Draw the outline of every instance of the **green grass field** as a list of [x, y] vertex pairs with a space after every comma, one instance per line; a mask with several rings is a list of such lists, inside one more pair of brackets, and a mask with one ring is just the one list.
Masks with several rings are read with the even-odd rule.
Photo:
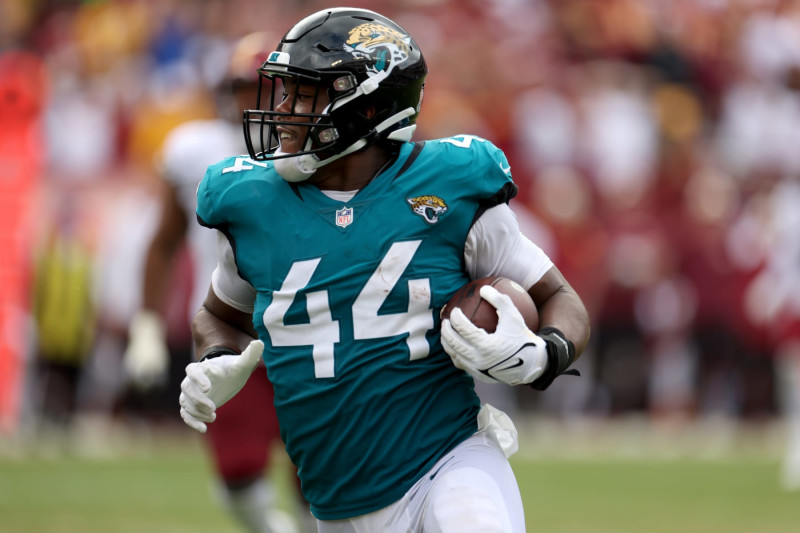
[[[800, 531], [800, 493], [783, 493], [777, 484], [778, 461], [773, 449], [743, 446], [739, 439], [724, 452], [706, 453], [683, 437], [681, 449], [671, 445], [672, 454], [662, 453], [668, 446], [656, 434], [632, 448], [630, 432], [605, 430], [579, 446], [574, 432], [559, 432], [566, 446], [550, 446], [558, 440], [551, 427], [547, 439], [522, 437], [523, 448], [512, 460], [525, 502], [528, 532], [577, 533], [677, 532], [682, 533], [795, 533]], [[4, 533], [93, 533], [97, 532], [234, 533], [238, 531], [215, 502], [210, 488], [211, 476], [199, 440], [192, 435], [149, 438], [144, 446], [128, 443], [122, 452], [84, 459], [75, 454], [40, 454], [29, 450], [0, 453], [0, 530]], [[279, 475], [276, 481], [281, 485], [287, 480]], [[616, 443], [627, 443], [624, 453]]]
[[561, 460], [547, 462], [516, 462], [515, 466], [525, 503], [528, 531], [541, 531], [550, 533], [591, 532], [625, 533], [629, 532], [740, 533], [786, 533], [800, 531], [800, 495], [783, 494], [776, 485], [777, 463], [750, 459], [743, 461], [722, 460], [718, 461], [678, 459], [666, 460]]

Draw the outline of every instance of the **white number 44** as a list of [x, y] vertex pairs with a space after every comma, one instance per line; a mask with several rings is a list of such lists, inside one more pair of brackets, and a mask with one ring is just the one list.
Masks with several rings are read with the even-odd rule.
[[[433, 313], [430, 309], [431, 293], [429, 279], [416, 279], [407, 281], [409, 298], [407, 311], [389, 314], [377, 314], [380, 308], [410, 263], [422, 241], [418, 240], [394, 243], [362, 289], [352, 306], [353, 334], [355, 340], [384, 338], [408, 333], [406, 341], [410, 360], [425, 358], [429, 353], [429, 344], [424, 334], [433, 327]], [[284, 324], [284, 318], [298, 292], [308, 285], [322, 258], [294, 262], [279, 291], [274, 292], [272, 301], [264, 313], [263, 320], [274, 346], [311, 346], [316, 378], [334, 378], [334, 345], [341, 341], [339, 320], [333, 320], [327, 291], [309, 292], [305, 294], [309, 323], [288, 325]]]

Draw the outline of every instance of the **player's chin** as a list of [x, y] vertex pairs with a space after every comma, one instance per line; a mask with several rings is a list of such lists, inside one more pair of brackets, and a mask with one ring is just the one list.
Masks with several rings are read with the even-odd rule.
[[297, 143], [293, 141], [288, 141], [282, 140], [279, 145], [279, 149], [281, 153], [286, 154], [295, 154], [298, 150]]

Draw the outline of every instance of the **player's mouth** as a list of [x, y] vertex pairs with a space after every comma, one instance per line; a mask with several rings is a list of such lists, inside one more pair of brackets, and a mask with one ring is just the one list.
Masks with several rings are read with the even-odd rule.
[[280, 126], [277, 130], [281, 151], [285, 153], [292, 153], [299, 150], [297, 135], [293, 132]]

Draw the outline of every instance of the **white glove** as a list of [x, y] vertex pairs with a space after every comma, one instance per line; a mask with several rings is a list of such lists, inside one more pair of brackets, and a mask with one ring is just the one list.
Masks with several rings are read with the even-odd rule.
[[128, 344], [124, 355], [123, 364], [128, 375], [134, 384], [141, 389], [146, 389], [165, 382], [169, 357], [169, 352], [166, 342], [166, 329], [164, 323], [159, 314], [153, 311], [143, 310], [136, 314], [130, 324]]
[[240, 391], [261, 359], [264, 347], [263, 341], [253, 340], [240, 355], [224, 355], [189, 364], [186, 368], [186, 376], [181, 384], [181, 393], [179, 399], [181, 417], [188, 426], [202, 433], [207, 431], [206, 423], [213, 422], [216, 418], [216, 410]]
[[473, 324], [458, 307], [453, 309], [449, 319], [443, 319], [441, 327], [441, 342], [445, 350], [451, 357], [455, 366], [464, 370], [478, 380], [489, 383], [501, 382], [510, 385], [528, 384], [534, 381], [545, 371], [548, 361], [546, 341], [528, 329], [521, 314], [513, 303], [510, 297], [497, 291], [494, 287], [486, 285], [480, 288], [480, 295], [498, 310], [498, 322], [495, 333], [490, 334]]

